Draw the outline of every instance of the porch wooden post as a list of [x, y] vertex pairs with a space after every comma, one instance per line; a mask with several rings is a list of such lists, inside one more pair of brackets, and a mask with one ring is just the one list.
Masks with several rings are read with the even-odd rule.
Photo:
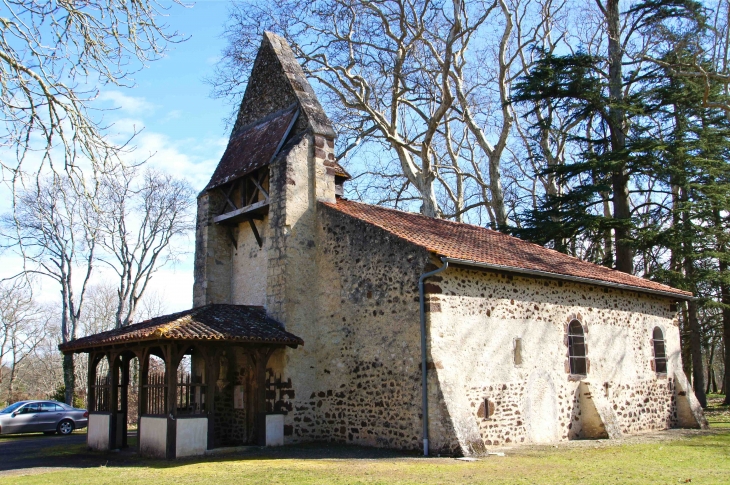
[[88, 357], [87, 368], [87, 411], [92, 412], [96, 410], [95, 388], [96, 380], [96, 374], [97, 356], [96, 352], [90, 352]]
[[177, 401], [177, 367], [178, 363], [177, 352], [177, 347], [173, 344], [169, 344], [164, 347], [166, 374], [166, 383], [167, 393], [166, 400], [167, 420], [168, 424], [167, 429], [167, 448], [166, 457], [173, 460], [176, 456], [176, 437]]
[[146, 348], [137, 354], [140, 368], [139, 370], [138, 409], [138, 428], [139, 426], [139, 419], [143, 415], [148, 413], [147, 407], [148, 401], [148, 391], [147, 387], [148, 382], [149, 364], [149, 348]]
[[215, 446], [215, 408], [214, 404], [216, 384], [219, 370], [219, 350], [215, 348], [208, 348], [205, 353], [206, 391], [205, 402], [206, 400], [206, 411], [208, 422], [207, 448], [212, 450]]
[[118, 449], [117, 440], [119, 401], [119, 372], [120, 368], [119, 361], [119, 354], [115, 352], [110, 352], [108, 356], [111, 378], [109, 393], [109, 408], [111, 413], [110, 420], [110, 440], [109, 449]]
[[121, 419], [123, 420], [121, 428], [122, 428], [121, 445], [125, 449], [128, 445], [128, 435], [127, 431], [128, 413], [128, 390], [130, 374], [130, 363], [131, 359], [128, 354], [122, 357], [121, 366], [121, 386], [120, 403]]
[[147, 395], [148, 391], [147, 387], [148, 382], [149, 362], [150, 348], [146, 347], [136, 353], [139, 363], [138, 389], [137, 430], [137, 440], [138, 452], [141, 448], [141, 436], [142, 424], [141, 417], [149, 411], [147, 411], [148, 397]]
[[256, 363], [255, 370], [256, 394], [257, 436], [257, 441], [260, 446], [266, 446], [266, 392], [267, 388], [266, 383], [266, 370], [269, 359], [274, 349], [270, 348], [257, 349], [255, 356]]

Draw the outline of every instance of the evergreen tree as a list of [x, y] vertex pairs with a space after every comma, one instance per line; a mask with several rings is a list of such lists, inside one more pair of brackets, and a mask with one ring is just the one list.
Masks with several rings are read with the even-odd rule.
[[[569, 119], [573, 162], [547, 168], [543, 175], [553, 174], [565, 189], [562, 193], [546, 194], [538, 208], [527, 214], [517, 235], [576, 254], [576, 247], [584, 249], [584, 256], [597, 263], [627, 271], [625, 244], [642, 256], [644, 275], [693, 292], [698, 298], [689, 302], [681, 315], [685, 330], [682, 348], [689, 350], [692, 378], [697, 399], [705, 406], [702, 321], [717, 313], [722, 314], [726, 362], [730, 362], [730, 157], [730, 121], [721, 110], [706, 108], [728, 103], [720, 84], [698, 77], [682, 77], [671, 66], [693, 63], [703, 56], [692, 39], [703, 34], [706, 25], [698, 3], [679, 0], [642, 2], [624, 14], [641, 16], [649, 27], [658, 30], [654, 54], [661, 62], [640, 64], [622, 80], [622, 96], [616, 96], [616, 77], [609, 72], [616, 58], [610, 47], [607, 59], [582, 53], [560, 56], [544, 53], [534, 69], [516, 85], [513, 103], [530, 103], [537, 110], [548, 106]], [[555, 129], [550, 119], [531, 125], [534, 130]], [[730, 389], [730, 372], [725, 373], [725, 389]], [[629, 193], [630, 210], [621, 207]]]

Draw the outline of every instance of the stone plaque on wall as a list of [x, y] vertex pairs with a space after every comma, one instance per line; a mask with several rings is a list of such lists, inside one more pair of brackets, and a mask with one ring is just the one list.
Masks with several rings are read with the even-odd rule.
[[234, 388], [234, 409], [244, 409], [245, 405], [244, 392], [244, 385], [235, 385]]

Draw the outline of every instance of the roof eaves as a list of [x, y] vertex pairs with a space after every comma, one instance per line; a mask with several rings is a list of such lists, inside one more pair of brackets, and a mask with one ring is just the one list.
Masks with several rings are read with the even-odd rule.
[[73, 341], [58, 346], [62, 353], [71, 352], [78, 353], [104, 347], [119, 346], [125, 346], [156, 341], [164, 342], [167, 341], [188, 342], [192, 343], [197, 342], [208, 342], [220, 340], [226, 342], [274, 345], [284, 345], [294, 348], [304, 345], [304, 341], [300, 338], [295, 339], [287, 339], [245, 338], [219, 337], [175, 338], [163, 336], [161, 337], [154, 334], [155, 333], [139, 338], [121, 339], [109, 341], [101, 341], [85, 342], [78, 345]]
[[432, 250], [429, 251], [441, 257], [442, 261], [447, 261], [454, 264], [477, 267], [502, 271], [539, 276], [582, 283], [593, 284], [599, 286], [609, 287], [652, 294], [674, 298], [685, 301], [697, 299], [691, 293], [680, 290], [673, 292], [660, 290], [597, 279], [568, 275], [557, 273], [511, 266], [480, 262], [448, 257], [440, 255]]

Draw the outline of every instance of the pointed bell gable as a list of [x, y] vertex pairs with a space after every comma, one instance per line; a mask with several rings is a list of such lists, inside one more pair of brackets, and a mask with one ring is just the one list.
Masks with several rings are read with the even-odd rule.
[[301, 111], [301, 119], [295, 128], [294, 133], [310, 129], [314, 134], [332, 138], [336, 136], [331, 123], [318, 100], [291, 48], [284, 38], [271, 32], [265, 32], [248, 83], [231, 136], [233, 138], [244, 128], [273, 113], [283, 110], [296, 103]]
[[332, 126], [295, 56], [285, 39], [267, 31], [264, 36], [256, 58], [228, 145], [205, 190], [210, 190], [238, 179], [271, 163], [278, 154], [286, 140], [300, 133], [306, 132], [332, 139], [336, 137]]

